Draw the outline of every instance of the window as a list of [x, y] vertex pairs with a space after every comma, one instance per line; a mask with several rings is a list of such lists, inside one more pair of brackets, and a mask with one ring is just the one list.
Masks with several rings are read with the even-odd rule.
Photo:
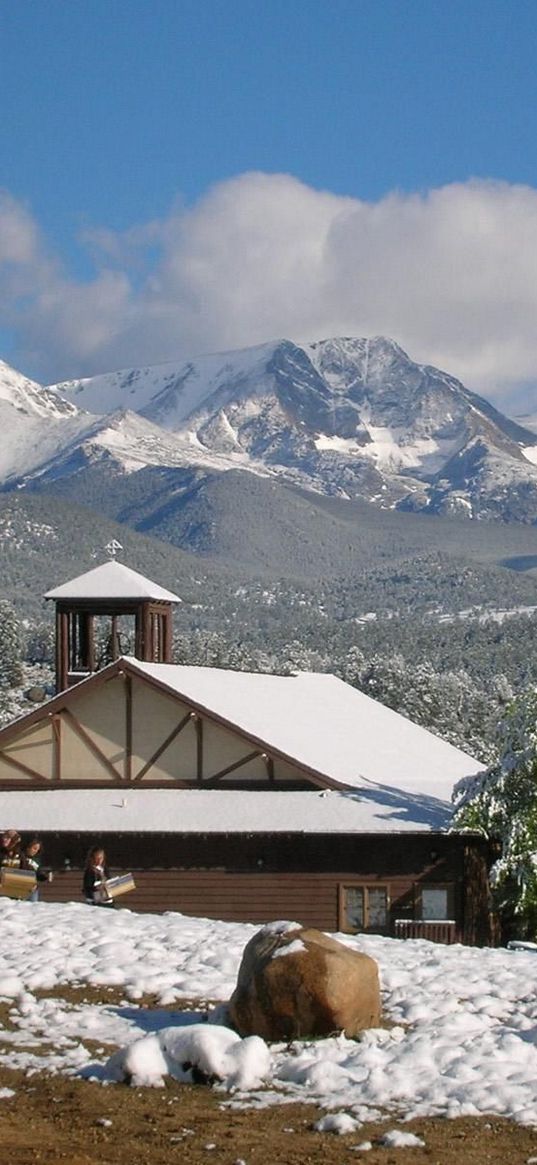
[[356, 883], [340, 885], [339, 890], [339, 925], [341, 930], [345, 932], [354, 932], [362, 930], [382, 931], [388, 929], [388, 918], [389, 902], [388, 887], [384, 885], [367, 885]]
[[421, 905], [420, 916], [422, 920], [435, 921], [441, 921], [448, 920], [453, 917], [453, 895], [451, 886], [443, 885], [430, 885], [420, 887]]
[[363, 928], [365, 912], [364, 909], [364, 887], [344, 887], [344, 930], [359, 930]]

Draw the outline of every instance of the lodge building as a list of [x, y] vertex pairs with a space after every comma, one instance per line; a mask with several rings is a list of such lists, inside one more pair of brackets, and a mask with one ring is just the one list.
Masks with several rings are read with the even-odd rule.
[[[448, 833], [451, 789], [456, 781], [479, 770], [477, 761], [331, 675], [307, 673], [279, 676], [172, 664], [172, 608], [180, 599], [114, 559], [47, 593], [56, 606], [56, 696], [0, 731], [0, 825], [41, 835], [48, 860], [59, 873], [42, 896], [51, 901], [80, 900], [81, 872], [89, 845], [102, 843], [114, 868], [133, 871], [137, 886], [124, 905], [139, 911], [179, 910], [185, 914], [259, 923], [285, 917], [329, 931], [363, 931], [476, 943], [490, 942], [486, 843], [476, 836]], [[131, 621], [133, 655], [123, 655], [123, 627]]]

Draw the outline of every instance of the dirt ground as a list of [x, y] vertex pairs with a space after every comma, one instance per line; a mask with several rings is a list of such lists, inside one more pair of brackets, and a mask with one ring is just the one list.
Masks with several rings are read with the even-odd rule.
[[[364, 1141], [373, 1141], [373, 1149], [365, 1154], [367, 1165], [416, 1165], [420, 1158], [429, 1165], [456, 1163], [463, 1165], [525, 1165], [532, 1157], [537, 1165], [537, 1129], [526, 1128], [494, 1117], [456, 1120], [435, 1119], [415, 1121], [402, 1125], [392, 1118], [386, 1122], [363, 1125], [357, 1132], [343, 1136], [314, 1132], [313, 1125], [322, 1112], [313, 1105], [287, 1104], [259, 1110], [233, 1110], [227, 1106], [228, 1095], [202, 1085], [191, 1086], [169, 1081], [164, 1089], [135, 1089], [120, 1085], [104, 1087], [93, 1082], [59, 1076], [26, 1074], [1, 1068], [0, 1087], [15, 1088], [15, 1096], [0, 1101], [0, 1159], [12, 1165], [168, 1165], [209, 1165], [322, 1165], [343, 1165], [364, 1157], [355, 1147]], [[375, 1144], [385, 1131], [397, 1126], [424, 1139], [426, 1148], [392, 1149]], [[85, 991], [78, 996], [96, 1003], [98, 992]], [[110, 993], [101, 992], [101, 1001], [111, 1003]], [[60, 992], [75, 1002], [73, 991]]]

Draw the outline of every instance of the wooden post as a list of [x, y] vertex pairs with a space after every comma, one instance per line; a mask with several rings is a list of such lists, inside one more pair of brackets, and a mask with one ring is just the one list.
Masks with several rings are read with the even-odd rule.
[[135, 643], [134, 654], [137, 659], [144, 660], [143, 649], [143, 613], [144, 609], [142, 604], [139, 604], [136, 609], [135, 614]]
[[203, 721], [201, 716], [197, 714], [195, 722], [197, 747], [197, 779], [198, 783], [201, 783], [203, 779]]
[[160, 663], [171, 663], [173, 659], [173, 624], [171, 604], [165, 601], [148, 599], [121, 599], [112, 597], [108, 599], [104, 597], [93, 600], [67, 600], [56, 603], [56, 665], [57, 691], [65, 690], [69, 682], [69, 675], [77, 673], [72, 679], [81, 678], [81, 674], [93, 674], [102, 664], [104, 660], [97, 658], [95, 643], [95, 619], [99, 617], [110, 621], [110, 632], [106, 655], [110, 663], [121, 656], [120, 621], [122, 616], [134, 616], [135, 624], [134, 656], [142, 661]]
[[58, 607], [56, 607], [56, 626], [55, 651], [56, 692], [60, 692], [65, 687], [63, 661], [63, 617]]
[[142, 646], [141, 659], [149, 662], [152, 660], [151, 643], [151, 614], [149, 602], [144, 602], [142, 608]]
[[52, 763], [52, 780], [58, 783], [61, 779], [61, 716], [56, 714], [52, 716], [52, 725], [53, 747], [52, 752], [53, 756]]
[[75, 672], [78, 670], [77, 665], [77, 616], [75, 612], [71, 611], [68, 615], [68, 668], [69, 672]]
[[69, 664], [69, 617], [68, 613], [61, 609], [57, 609], [56, 622], [56, 687], [57, 693], [67, 689]]
[[170, 605], [167, 605], [164, 610], [164, 616], [163, 614], [165, 628], [164, 633], [164, 655], [163, 662], [168, 663], [173, 663], [173, 629], [172, 610]]
[[132, 779], [132, 757], [133, 735], [133, 709], [132, 686], [132, 677], [127, 673], [124, 678], [125, 682], [125, 705], [126, 709], [125, 736], [125, 761], [124, 772], [125, 780], [130, 782]]
[[150, 607], [150, 657], [151, 662], [158, 662], [159, 657], [158, 646], [158, 633], [159, 629], [158, 624], [158, 614], [153, 606]]

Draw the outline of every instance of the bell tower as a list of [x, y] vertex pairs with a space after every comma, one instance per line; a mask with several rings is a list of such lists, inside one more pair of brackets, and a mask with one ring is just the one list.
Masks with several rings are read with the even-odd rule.
[[[172, 663], [173, 605], [181, 602], [181, 598], [113, 559], [46, 593], [45, 598], [54, 602], [56, 609], [56, 692], [63, 691], [124, 654], [133, 654], [139, 660], [157, 663]], [[125, 651], [121, 640], [122, 626], [119, 620], [129, 615], [133, 624], [133, 650]]]

